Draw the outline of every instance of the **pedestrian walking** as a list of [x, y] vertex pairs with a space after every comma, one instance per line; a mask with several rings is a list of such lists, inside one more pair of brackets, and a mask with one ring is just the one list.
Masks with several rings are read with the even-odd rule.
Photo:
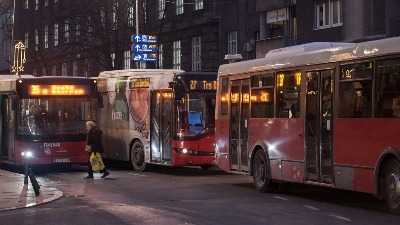
[[[93, 171], [91, 159], [93, 157], [92, 153], [94, 156], [99, 155], [96, 153], [104, 153], [104, 148], [102, 142], [102, 133], [101, 129], [99, 129], [93, 121], [87, 121], [86, 124], [86, 128], [88, 132], [87, 139], [87, 145], [86, 150], [88, 153], [89, 158], [88, 169], [88, 175], [83, 178], [88, 179], [93, 179]], [[105, 166], [99, 171], [104, 174], [100, 178], [104, 178], [111, 174], [106, 170]], [[101, 159], [101, 154], [99, 157], [99, 161], [103, 161]]]

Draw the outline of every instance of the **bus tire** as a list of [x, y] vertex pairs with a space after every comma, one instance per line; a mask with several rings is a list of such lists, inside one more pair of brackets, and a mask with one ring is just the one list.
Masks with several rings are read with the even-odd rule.
[[400, 161], [395, 158], [393, 158], [389, 160], [385, 170], [385, 196], [387, 204], [388, 207], [391, 213], [398, 215], [400, 215]]
[[201, 165], [203, 166], [199, 166], [204, 170], [208, 170], [213, 167], [211, 166], [213, 165]]
[[255, 187], [258, 191], [266, 193], [267, 192], [273, 192], [274, 190], [273, 183], [269, 177], [269, 164], [267, 160], [266, 156], [263, 150], [261, 149], [256, 152], [254, 157], [252, 167], [253, 165], [253, 179]]
[[135, 141], [132, 146], [131, 148], [130, 157], [132, 165], [135, 171], [142, 172], [146, 170], [147, 168], [147, 164], [145, 161], [145, 157], [144, 148], [143, 144], [139, 141]]

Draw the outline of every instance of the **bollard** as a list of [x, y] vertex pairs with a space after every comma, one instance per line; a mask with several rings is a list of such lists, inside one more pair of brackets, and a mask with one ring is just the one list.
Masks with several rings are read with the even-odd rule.
[[39, 192], [40, 186], [37, 181], [33, 172], [31, 168], [29, 168], [29, 177], [32, 184], [32, 186], [34, 190], [36, 196], [39, 196], [40, 194], [40, 190]]
[[25, 156], [24, 158], [25, 167], [24, 172], [24, 184], [27, 185], [28, 183], [28, 160]]

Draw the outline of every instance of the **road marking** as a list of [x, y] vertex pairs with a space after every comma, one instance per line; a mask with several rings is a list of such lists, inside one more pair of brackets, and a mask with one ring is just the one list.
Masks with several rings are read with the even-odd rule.
[[348, 218], [336, 215], [333, 214], [329, 215], [329, 216], [342, 220], [350, 222], [352, 221]]
[[276, 198], [281, 200], [290, 201], [289, 199], [283, 197], [277, 196], [273, 196]]
[[317, 211], [321, 209], [308, 205], [302, 205], [305, 207], [312, 210]]

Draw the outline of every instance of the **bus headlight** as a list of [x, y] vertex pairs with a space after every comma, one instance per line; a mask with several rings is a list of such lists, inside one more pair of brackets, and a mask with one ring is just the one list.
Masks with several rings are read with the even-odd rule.
[[21, 153], [22, 158], [23, 157], [27, 157], [28, 158], [33, 156], [32, 152], [30, 151], [24, 151], [22, 152]]

